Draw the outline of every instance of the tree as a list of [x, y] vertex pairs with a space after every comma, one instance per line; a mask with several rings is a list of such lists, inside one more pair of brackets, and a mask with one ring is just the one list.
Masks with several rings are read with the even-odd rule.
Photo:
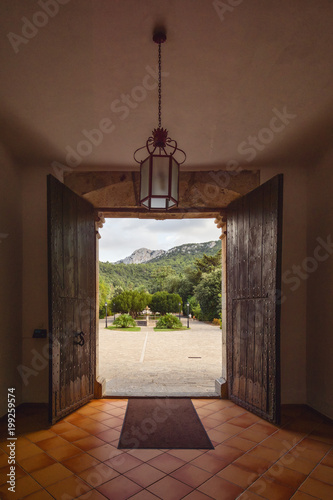
[[136, 318], [139, 312], [143, 311], [146, 306], [150, 304], [151, 298], [151, 294], [144, 292], [140, 292], [137, 290], [126, 290], [121, 293], [113, 298], [113, 302], [115, 305], [115, 311], [123, 313], [128, 313], [134, 318]]
[[195, 264], [198, 270], [202, 273], [209, 273], [215, 270], [217, 267], [221, 267], [221, 250], [219, 250], [216, 254], [212, 256], [208, 256], [204, 253], [201, 259], [196, 259]]
[[163, 266], [159, 267], [153, 271], [151, 275], [152, 281], [152, 288], [153, 292], [161, 291], [165, 289], [164, 283], [167, 277], [169, 280], [171, 276], [177, 276], [171, 266], [167, 265], [169, 266]]
[[179, 294], [171, 294], [165, 291], [160, 291], [153, 294], [151, 302], [150, 307], [153, 312], [158, 312], [163, 315], [170, 312], [179, 312], [179, 310], [182, 306], [182, 300]]
[[[103, 279], [99, 278], [99, 317], [104, 319], [105, 315], [105, 303], [109, 301], [112, 290], [106, 283]], [[111, 310], [111, 306], [112, 305], [108, 304], [108, 314], [110, 314]]]
[[201, 312], [203, 320], [211, 321], [215, 318], [221, 318], [221, 272], [219, 268], [214, 271], [209, 273], [204, 273], [200, 282], [195, 288], [195, 297], [197, 298], [201, 308]]

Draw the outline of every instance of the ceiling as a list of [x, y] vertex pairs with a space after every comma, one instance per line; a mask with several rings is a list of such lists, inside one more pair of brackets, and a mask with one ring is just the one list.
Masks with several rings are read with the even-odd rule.
[[[187, 154], [187, 160], [182, 168], [189, 170], [205, 170], [241, 164], [249, 168], [263, 168], [271, 164], [311, 165], [332, 141], [333, 107], [333, 2], [329, 0], [260, 0], [243, 1], [171, 0], [18, 0], [2, 0], [0, 8], [2, 77], [0, 82], [2, 109], [2, 140], [15, 161], [21, 165], [36, 164], [49, 167], [54, 161], [82, 170], [132, 170], [138, 168], [133, 159], [133, 151], [143, 145], [157, 123], [157, 92], [150, 72], [157, 69], [157, 47], [151, 40], [155, 25], [165, 25], [168, 40], [162, 47], [162, 70], [168, 73], [162, 78], [162, 124]], [[103, 125], [105, 130], [93, 136], [94, 144], [88, 143], [84, 134]], [[65, 156], [70, 148], [82, 152], [74, 158]], [[40, 25], [37, 29], [27, 23], [26, 19]], [[283, 120], [273, 118], [286, 111]], [[223, 3], [230, 6], [223, 14]]]

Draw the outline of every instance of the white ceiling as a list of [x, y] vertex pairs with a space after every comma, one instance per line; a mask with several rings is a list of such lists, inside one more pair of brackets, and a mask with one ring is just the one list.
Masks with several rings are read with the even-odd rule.
[[[127, 114], [109, 109], [123, 95], [139, 92], [144, 80], [151, 86], [153, 79], [147, 77], [147, 65], [155, 69], [157, 62], [157, 47], [152, 41], [152, 31], [157, 24], [163, 24], [167, 31], [167, 41], [162, 47], [162, 69], [170, 74], [163, 78], [162, 124], [187, 154], [186, 169], [224, 168], [232, 159], [252, 169], [282, 162], [289, 164], [311, 164], [332, 140], [333, 66], [333, 2], [329, 0], [226, 0], [222, 2], [207, 0], [68, 0], [49, 1], [60, 9], [53, 17], [36, 15], [45, 0], [2, 0], [0, 8], [2, 77], [0, 83], [2, 107], [2, 140], [15, 159], [23, 164], [36, 163], [49, 166], [54, 160], [66, 164], [66, 147], [75, 148], [85, 138], [81, 131], [94, 129], [106, 118], [111, 119], [115, 130], [102, 136], [102, 143], [91, 147], [92, 151], [80, 160], [79, 169], [100, 170], [137, 168], [132, 156], [135, 149], [143, 145], [157, 123], [157, 90], [148, 90], [145, 98], [129, 110]], [[275, 110], [282, 112], [284, 108], [294, 116], [282, 130], [262, 133], [266, 144], [260, 143], [254, 155], [239, 151], [239, 146], [270, 125]], [[7, 36], [10, 32], [22, 36], [23, 18], [46, 24], [23, 42], [18, 42], [16, 54]], [[223, 21], [219, 4], [236, 5], [225, 12]]]

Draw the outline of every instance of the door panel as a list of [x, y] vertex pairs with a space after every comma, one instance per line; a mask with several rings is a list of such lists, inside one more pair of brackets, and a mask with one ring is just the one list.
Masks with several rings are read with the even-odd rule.
[[280, 174], [245, 196], [231, 203], [228, 208], [227, 229], [227, 324], [228, 387], [230, 398], [238, 404], [270, 421], [278, 423], [280, 418], [280, 377], [279, 354], [280, 305], [278, 300], [280, 287], [282, 227], [282, 192], [283, 176]]
[[96, 268], [94, 210], [91, 204], [81, 198], [52, 176], [48, 176], [48, 235], [49, 269], [49, 320], [50, 342], [50, 419], [53, 423], [85, 403], [93, 397], [94, 388], [96, 356]]

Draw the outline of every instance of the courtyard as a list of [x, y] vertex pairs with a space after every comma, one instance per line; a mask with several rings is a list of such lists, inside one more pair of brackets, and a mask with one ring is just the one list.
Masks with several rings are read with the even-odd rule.
[[[215, 387], [215, 380], [221, 377], [222, 371], [222, 333], [219, 327], [190, 319], [190, 330], [177, 331], [155, 332], [153, 327], [141, 327], [141, 332], [134, 332], [111, 330], [105, 329], [105, 319], [99, 321], [99, 375], [107, 380], [105, 396], [178, 396], [207, 397], [216, 396]], [[182, 324], [186, 326], [186, 318], [182, 318]], [[110, 317], [107, 322], [111, 327], [112, 321]]]

